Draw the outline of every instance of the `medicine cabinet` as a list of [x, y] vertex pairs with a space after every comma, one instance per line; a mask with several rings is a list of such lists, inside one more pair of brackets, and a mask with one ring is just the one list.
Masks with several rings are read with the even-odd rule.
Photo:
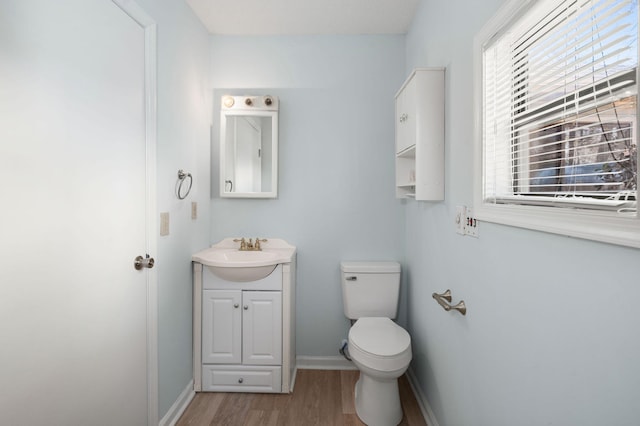
[[221, 99], [220, 146], [220, 196], [234, 198], [276, 198], [278, 186], [278, 118], [279, 102], [276, 96], [234, 96], [224, 95]]

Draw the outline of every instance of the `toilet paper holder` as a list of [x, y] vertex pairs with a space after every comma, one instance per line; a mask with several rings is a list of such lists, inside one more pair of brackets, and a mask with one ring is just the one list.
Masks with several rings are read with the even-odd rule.
[[465, 304], [462, 300], [455, 305], [450, 305], [452, 298], [450, 289], [447, 289], [444, 293], [440, 294], [433, 292], [432, 296], [445, 311], [449, 311], [452, 309], [456, 310], [462, 314], [462, 315], [466, 315], [467, 308]]

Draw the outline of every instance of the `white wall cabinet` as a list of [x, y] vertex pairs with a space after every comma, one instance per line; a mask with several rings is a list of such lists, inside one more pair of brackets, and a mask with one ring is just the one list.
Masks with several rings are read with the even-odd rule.
[[396, 197], [401, 198], [414, 198], [418, 200], [439, 201], [444, 200], [444, 68], [420, 68], [413, 71], [396, 95], [396, 123]]
[[[289, 393], [293, 388], [295, 372], [295, 252], [292, 251], [291, 262], [278, 264], [270, 275], [256, 281], [246, 282], [228, 281], [215, 274], [214, 269], [196, 261], [194, 265], [194, 391]], [[270, 245], [276, 245], [278, 240], [270, 240]]]

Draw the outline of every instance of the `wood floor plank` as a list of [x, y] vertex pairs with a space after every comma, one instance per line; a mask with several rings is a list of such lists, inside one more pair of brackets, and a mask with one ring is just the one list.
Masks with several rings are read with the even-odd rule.
[[176, 426], [206, 426], [210, 425], [220, 405], [224, 399], [225, 394], [219, 393], [210, 393], [197, 393], [187, 409], [176, 424]]
[[355, 395], [354, 391], [356, 382], [359, 378], [359, 371], [355, 370], [344, 370], [340, 372], [342, 388], [341, 390], [342, 402], [342, 414], [355, 414], [355, 401], [354, 399]]
[[[355, 412], [354, 387], [360, 373], [356, 370], [343, 371], [333, 370], [298, 370], [294, 392], [290, 394], [215, 393], [198, 393], [177, 423], [177, 426], [205, 426], [209, 425], [224, 426], [360, 426], [364, 425]], [[405, 426], [427, 426], [406, 376], [399, 378], [400, 395], [404, 416], [400, 425]]]
[[403, 421], [405, 425], [418, 426], [427, 426], [414, 394], [405, 374], [399, 378], [399, 390], [402, 408], [404, 413]]
[[237, 426], [245, 423], [251, 403], [255, 397], [255, 394], [247, 393], [226, 393], [224, 400], [213, 419], [211, 424], [218, 426]]

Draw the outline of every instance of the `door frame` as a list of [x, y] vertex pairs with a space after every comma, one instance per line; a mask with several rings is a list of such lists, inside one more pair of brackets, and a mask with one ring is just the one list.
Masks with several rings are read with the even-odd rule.
[[[156, 217], [157, 204], [156, 175], [157, 107], [157, 29], [156, 22], [134, 0], [111, 0], [144, 30], [145, 45], [144, 49], [145, 55], [144, 61], [145, 71], [144, 79], [145, 85], [144, 91], [145, 107], [145, 149], [146, 153], [145, 166], [145, 210], [146, 232], [145, 250], [146, 254], [153, 255], [157, 254]], [[147, 425], [152, 426], [158, 425], [159, 410], [158, 367], [158, 313], [157, 268], [145, 269], [147, 294], [146, 306], [147, 318], [147, 336], [146, 340], [147, 364]]]

